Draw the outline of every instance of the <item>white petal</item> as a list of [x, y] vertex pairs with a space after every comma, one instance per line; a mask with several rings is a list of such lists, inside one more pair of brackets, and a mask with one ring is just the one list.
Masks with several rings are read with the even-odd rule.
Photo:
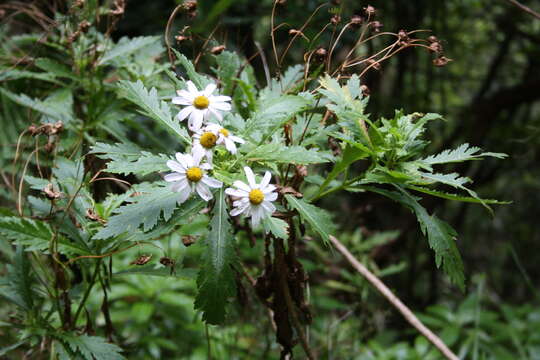
[[179, 197], [177, 201], [180, 204], [184, 202], [190, 197], [191, 193], [191, 189], [189, 186], [185, 186], [179, 193]]
[[171, 170], [179, 172], [185, 171], [185, 170], [181, 165], [181, 164], [173, 160], [168, 160], [166, 164]]
[[210, 102], [210, 103], [209, 107], [212, 109], [224, 111], [230, 111], [232, 107], [231, 108], [231, 104], [224, 102]]
[[236, 146], [234, 143], [234, 142], [227, 138], [226, 137], [224, 141], [226, 149], [232, 154], [236, 154], [237, 150]]
[[196, 109], [192, 106], [188, 106], [180, 111], [177, 115], [176, 118], [178, 121], [182, 121], [190, 115], [192, 114], [193, 110], [195, 110]]
[[202, 182], [210, 187], [215, 188], [221, 188], [223, 184], [222, 182], [210, 177], [206, 175], [204, 175], [202, 179]]
[[245, 143], [245, 141], [239, 137], [231, 135], [230, 134], [228, 138], [233, 141], [238, 143], [243, 144]]
[[192, 105], [192, 100], [187, 99], [183, 97], [173, 97], [171, 101], [172, 101], [173, 104], [180, 105], [189, 106], [187, 105]]
[[209, 164], [212, 164], [213, 156], [213, 150], [209, 149], [211, 150], [206, 150], [205, 152], [206, 158]]
[[277, 199], [278, 195], [276, 192], [272, 192], [268, 194], [265, 194], [265, 199], [263, 200], [268, 201], [275, 201]]
[[192, 81], [187, 81], [186, 84], [189, 92], [193, 95], [194, 93], [198, 93], [198, 89], [197, 88]]
[[258, 206], [254, 206], [253, 208], [252, 206], [252, 213], [251, 217], [252, 223], [252, 228], [254, 228], [258, 226], [262, 217], [263, 217], [263, 211], [262, 207]]
[[276, 186], [271, 184], [268, 185], [264, 188], [263, 188], [260, 190], [264, 192], [262, 193], [265, 194], [265, 195], [270, 193], [276, 190]]
[[205, 163], [200, 164], [199, 167], [204, 170], [210, 170], [212, 169], [212, 165], [208, 163], [205, 162]]
[[260, 186], [260, 189], [264, 189], [265, 188], [269, 185], [271, 178], [272, 175], [271, 174], [269, 171], [266, 171], [264, 176], [259, 186]]
[[206, 112], [205, 110], [201, 110], [197, 109], [194, 108], [190, 115], [188, 123], [188, 128], [192, 131], [197, 131], [201, 128], [203, 121], [204, 115]]
[[208, 108], [209, 112], [208, 115], [210, 112], [220, 121], [222, 121], [222, 117], [221, 113], [217, 110], [213, 108], [211, 106]]
[[203, 200], [208, 201], [212, 199], [214, 197], [213, 196], [208, 187], [202, 183], [200, 181], [196, 186], [196, 190], [199, 195]]
[[167, 174], [164, 176], [164, 180], [168, 182], [170, 182], [181, 181], [181, 180], [186, 178], [185, 174], [181, 174], [176, 172], [174, 173]]
[[243, 197], [233, 202], [233, 206], [236, 207], [244, 206], [245, 204], [249, 203], [249, 198], [247, 197]]
[[230, 213], [231, 216], [236, 216], [242, 213], [247, 209], [249, 208], [249, 203], [247, 203], [243, 206], [239, 207], [233, 209]]
[[255, 177], [253, 172], [251, 168], [247, 166], [245, 166], [244, 169], [249, 185], [251, 188], [252, 189], [257, 188]]
[[197, 143], [192, 147], [192, 151], [191, 151], [193, 158], [194, 165], [192, 166], [199, 166], [201, 160], [204, 156], [206, 152], [206, 150], [199, 144], [201, 143]]
[[189, 101], [192, 103], [195, 97], [195, 95], [184, 89], [182, 90], [177, 90], [176, 92], [179, 97], [184, 98], [184, 99]]
[[174, 182], [171, 187], [171, 191], [175, 192], [179, 192], [183, 189], [188, 186], [188, 182], [186, 178], [185, 178], [180, 181]]
[[227, 188], [225, 191], [226, 194], [231, 196], [240, 197], [247, 197], [249, 194], [249, 192], [232, 188]]
[[252, 189], [252, 188], [243, 182], [238, 180], [237, 180], [233, 182], [233, 186], [237, 188], [246, 191], [248, 194]]
[[205, 130], [210, 131], [216, 133], [217, 133], [223, 128], [219, 125], [214, 123], [210, 123], [206, 126]]
[[194, 164], [194, 160], [192, 155], [190, 154], [184, 154], [184, 158], [186, 162], [187, 166], [186, 168], [189, 168], [195, 166]]
[[213, 83], [211, 83], [207, 85], [203, 92], [203, 94], [207, 97], [211, 97], [209, 96], [213, 93], [217, 86]]
[[175, 156], [177, 160], [184, 169], [187, 169], [188, 167], [188, 160], [189, 155], [180, 153], [179, 152], [175, 154]]
[[264, 209], [265, 210], [271, 215], [272, 214], [276, 211], [276, 207], [270, 202], [265, 200], [265, 201], [262, 202], [261, 205]]
[[209, 97], [210, 102], [224, 102], [233, 100], [230, 98], [232, 97], [221, 95], [216, 95], [218, 96], [213, 96]]

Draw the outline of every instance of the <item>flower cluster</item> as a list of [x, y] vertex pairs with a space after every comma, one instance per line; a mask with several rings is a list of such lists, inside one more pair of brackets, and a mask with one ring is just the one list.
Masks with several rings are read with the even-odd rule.
[[[237, 148], [236, 143], [243, 144], [244, 140], [234, 135], [228, 130], [217, 123], [207, 122], [212, 115], [219, 122], [223, 120], [222, 112], [231, 111], [230, 96], [212, 95], [216, 89], [216, 84], [210, 84], [200, 92], [191, 81], [187, 81], [187, 90], [177, 90], [177, 96], [172, 99], [173, 103], [184, 107], [178, 114], [176, 118], [180, 121], [188, 119], [188, 128], [192, 133], [193, 142], [190, 154], [176, 153], [176, 160], [168, 160], [167, 165], [173, 172], [165, 175], [165, 180], [172, 183], [171, 190], [180, 194], [179, 203], [185, 202], [193, 193], [197, 193], [203, 200], [208, 201], [213, 198], [210, 188], [221, 188], [224, 184], [206, 173], [212, 169], [213, 154], [215, 146], [222, 145], [232, 154], [236, 154]], [[236, 181], [224, 192], [232, 198], [234, 207], [230, 214], [236, 216], [243, 214], [251, 218], [252, 227], [258, 226], [263, 219], [271, 215], [276, 209], [272, 202], [277, 199], [276, 186], [270, 184], [271, 173], [267, 171], [258, 185], [252, 169], [246, 166], [244, 170], [248, 183]]]

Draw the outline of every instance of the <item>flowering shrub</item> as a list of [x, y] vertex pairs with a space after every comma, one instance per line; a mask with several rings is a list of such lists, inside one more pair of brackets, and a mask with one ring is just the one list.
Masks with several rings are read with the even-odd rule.
[[[182, 54], [175, 52], [172, 71], [158, 59], [164, 58], [164, 49], [156, 37], [124, 38], [115, 43], [93, 28], [86, 35], [80, 33], [64, 48], [66, 34], [56, 33], [51, 41], [56, 44], [46, 57], [37, 58], [32, 70], [4, 69], [7, 84], [0, 89], [3, 101], [13, 109], [14, 127], [6, 130], [20, 135], [16, 150], [2, 161], [12, 176], [3, 197], [10, 200], [15, 209], [2, 208], [0, 233], [16, 247], [4, 249], [11, 264], [2, 285], [2, 296], [18, 307], [18, 321], [26, 327], [19, 344], [44, 342], [57, 358], [121, 359], [120, 348], [83, 329], [88, 298], [93, 291], [102, 291], [106, 334], [111, 339], [112, 327], [107, 300], [108, 283], [114, 281], [112, 259], [130, 247], [149, 248], [171, 240], [180, 230], [188, 246], [196, 239], [203, 253], [197, 268], [184, 265], [182, 260], [164, 251], [158, 265], [149, 255], [141, 254], [131, 265], [149, 276], [191, 277], [195, 269], [198, 289], [194, 305], [208, 324], [222, 324], [227, 318], [227, 309], [241, 276], [249, 277], [241, 260], [250, 238], [265, 244], [259, 257], [264, 264], [253, 283], [259, 301], [271, 310], [284, 355], [293, 351], [293, 329], [301, 337], [301, 324], [310, 322], [311, 314], [304, 295], [308, 278], [294, 248], [306, 233], [328, 245], [330, 237], [340, 235], [336, 216], [319, 206], [319, 200], [337, 192], [376, 193], [412, 210], [438, 264], [457, 287], [464, 288], [464, 273], [453, 227], [421, 207], [421, 196], [433, 196], [451, 200], [478, 203], [487, 208], [498, 201], [483, 199], [467, 185], [472, 181], [456, 173], [442, 172], [442, 165], [481, 159], [487, 156], [503, 158], [504, 154], [485, 152], [467, 144], [435, 154], [427, 154], [426, 126], [442, 118], [436, 114], [395, 112], [394, 117], [373, 119], [365, 112], [369, 97], [364, 94], [359, 75], [309, 73], [303, 65], [292, 66], [264, 86], [258, 86], [251, 67], [234, 52], [224, 51], [212, 57], [213, 73], [203, 74]], [[46, 87], [21, 91], [19, 87], [9, 85], [23, 79]], [[28, 127], [23, 114], [30, 109], [34, 125]], [[10, 40], [14, 47], [25, 44], [23, 37]], [[413, 41], [400, 32], [398, 41]], [[195, 230], [189, 227], [195, 221], [203, 224]], [[67, 54], [71, 63], [61, 63]]]

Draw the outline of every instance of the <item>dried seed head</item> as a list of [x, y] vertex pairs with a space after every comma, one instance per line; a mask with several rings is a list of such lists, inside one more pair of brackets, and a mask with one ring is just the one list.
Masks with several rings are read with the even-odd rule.
[[93, 209], [89, 208], [86, 211], [86, 217], [91, 220], [94, 221], [98, 222], [102, 224], [106, 224], [107, 221], [100, 217]]
[[148, 255], [141, 255], [136, 259], [129, 264], [132, 265], [138, 265], [140, 266], [144, 265], [150, 261], [152, 257], [152, 254]]
[[182, 242], [184, 245], [184, 246], [188, 247], [195, 243], [196, 240], [194, 236], [188, 235], [184, 235], [186, 236], [182, 236]]
[[290, 29], [288, 33], [290, 34], [288, 35], [292, 35], [301, 34], [301, 32], [299, 30], [295, 29]]
[[63, 196], [61, 195], [63, 194], [58, 191], [55, 191], [52, 183], [50, 183], [46, 185], [42, 190], [46, 197], [50, 200], [54, 200], [58, 199]]
[[187, 0], [189, 1], [185, 1], [183, 4], [184, 9], [189, 12], [192, 12], [197, 10], [197, 1], [195, 0]]
[[380, 32], [380, 31], [383, 26], [383, 24], [379, 21], [374, 21], [370, 23], [370, 26], [373, 31], [377, 33]]
[[359, 15], [353, 15], [351, 18], [350, 23], [353, 28], [359, 28], [362, 24], [364, 21], [363, 17], [362, 17]]
[[443, 51], [442, 45], [438, 42], [433, 42], [429, 45], [429, 49], [434, 52], [437, 53], [442, 53]]
[[438, 38], [436, 36], [432, 35], [428, 37], [428, 41], [433, 42], [438, 42]]
[[295, 170], [296, 168], [296, 175], [303, 178], [307, 176], [308, 174], [308, 170], [306, 166], [304, 165], [296, 165]]
[[175, 264], [175, 260], [172, 259], [168, 257], [161, 257], [159, 261], [162, 265], [169, 267], [173, 267]]
[[336, 14], [331, 17], [330, 22], [334, 25], [336, 25], [340, 23], [341, 21], [341, 16], [338, 14]]
[[277, 0], [277, 5], [281, 5], [281, 6], [285, 5], [287, 1], [285, 0]]
[[174, 37], [178, 44], [179, 43], [183, 42], [190, 39], [189, 38], [189, 37], [182, 35], [178, 35]]
[[49, 142], [44, 146], [44, 150], [48, 153], [52, 153], [54, 150], [56, 146], [56, 143], [54, 142]]
[[326, 59], [327, 55], [327, 51], [325, 48], [321, 47], [319, 47], [315, 52], [315, 57], [318, 62], [324, 62]]
[[444, 56], [441, 56], [433, 60], [433, 63], [435, 66], [442, 67], [448, 64], [448, 62], [452, 61], [452, 59], [450, 59]]
[[82, 32], [82, 33], [86, 33], [90, 27], [91, 25], [89, 21], [83, 20], [78, 26], [78, 30]]
[[366, 15], [370, 17], [373, 17], [375, 15], [376, 11], [376, 10], [373, 6], [369, 5], [363, 8], [363, 9]]
[[211, 49], [210, 52], [215, 55], [219, 55], [221, 53], [226, 49], [225, 45], [218, 45], [220, 46], [216, 46]]
[[370, 95], [370, 91], [369, 87], [365, 85], [361, 85], [360, 87], [360, 91], [361, 90], [363, 95], [365, 96], [369, 96]]

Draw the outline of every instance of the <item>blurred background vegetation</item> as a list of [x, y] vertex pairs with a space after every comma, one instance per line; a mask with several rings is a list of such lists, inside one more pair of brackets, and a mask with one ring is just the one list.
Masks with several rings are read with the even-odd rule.
[[[335, 196], [322, 205], [335, 212], [343, 232], [340, 237], [358, 257], [366, 263], [454, 349], [465, 359], [540, 359], [540, 329], [539, 292], [540, 234], [537, 230], [540, 207], [540, 165], [538, 161], [540, 120], [540, 21], [505, 0], [335, 1], [315, 11], [324, 2], [313, 0], [285, 0], [276, 7], [276, 23], [287, 22], [285, 26], [276, 32], [276, 42], [281, 53], [291, 37], [288, 30], [301, 28], [308, 17], [315, 12], [304, 32], [310, 39], [328, 23], [337, 8], [341, 8], [342, 21], [346, 22], [369, 4], [375, 7], [377, 20], [383, 24], [381, 31], [428, 29], [439, 39], [450, 62], [444, 67], [434, 66], [432, 54], [414, 49], [402, 52], [362, 79], [372, 93], [368, 111], [375, 116], [391, 116], [395, 109], [442, 113], [447, 123], [431, 127], [430, 137], [434, 139], [433, 152], [467, 142], [487, 150], [508, 153], [508, 160], [491, 159], [459, 167], [461, 173], [475, 179], [475, 188], [482, 197], [512, 201], [511, 205], [497, 206], [493, 218], [481, 206], [433, 200], [424, 201], [423, 205], [454, 226], [460, 235], [458, 244], [464, 260], [469, 283], [465, 293], [450, 285], [435, 267], [432, 254], [420, 232], [413, 215], [389, 201], [364, 194]], [[276, 359], [278, 353], [270, 323], [250, 290], [240, 286], [235, 314], [227, 326], [206, 328], [193, 308], [194, 282], [190, 280], [119, 275], [112, 289], [112, 319], [129, 351], [128, 359], [206, 359], [210, 354], [217, 359]], [[310, 276], [309, 300], [313, 307], [314, 322], [309, 331], [310, 339], [321, 359], [438, 359], [439, 355], [404, 322], [370, 286], [348, 269], [347, 264], [314, 242], [305, 242], [301, 257]], [[257, 51], [257, 43], [264, 51], [272, 76], [279, 70], [274, 64], [269, 33], [273, 0], [200, 0], [195, 18], [179, 14], [171, 25], [171, 38], [180, 35], [183, 28], [189, 25], [192, 38], [177, 44], [187, 58], [196, 59], [208, 35], [214, 34], [202, 53], [219, 44], [250, 59]], [[170, 15], [180, 2], [171, 0], [128, 0], [125, 13], [112, 36], [117, 40], [124, 36], [163, 35]], [[300, 36], [284, 58], [282, 68], [302, 62], [308, 46]], [[197, 247], [183, 247], [180, 234], [170, 245], [187, 262], [197, 258]], [[15, 17], [13, 33], [38, 31], [32, 20], [22, 14]], [[260, 57], [254, 57], [251, 63], [261, 84], [265, 84], [264, 67]], [[119, 262], [125, 266], [139, 253], [135, 250], [119, 255]], [[9, 347], [11, 338], [0, 322], [0, 345]], [[344, 32], [344, 43], [353, 44], [358, 33]], [[319, 46], [327, 48], [332, 32], [321, 35]], [[252, 250], [253, 262], [259, 262], [260, 244]], [[521, 1], [540, 12], [539, 1]], [[95, 308], [99, 308], [101, 294], [92, 294]], [[0, 317], [9, 316], [9, 307], [0, 306]], [[45, 1], [34, 1], [35, 5], [50, 11]]]

